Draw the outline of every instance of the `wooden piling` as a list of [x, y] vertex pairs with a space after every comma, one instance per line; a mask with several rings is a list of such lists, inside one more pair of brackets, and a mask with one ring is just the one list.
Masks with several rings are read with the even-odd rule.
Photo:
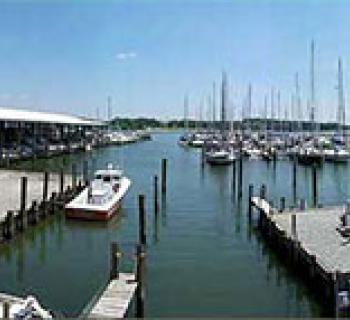
[[10, 303], [8, 301], [4, 301], [3, 304], [3, 319], [10, 319]]
[[29, 224], [34, 225], [37, 223], [37, 213], [38, 209], [37, 207], [37, 203], [34, 199], [34, 201], [32, 201], [32, 204], [30, 208], [27, 213], [27, 220]]
[[249, 184], [249, 189], [248, 194], [249, 192], [248, 199], [248, 213], [249, 221], [251, 220], [252, 214], [252, 208], [253, 204], [252, 203], [252, 199], [254, 192], [254, 188], [253, 184]]
[[13, 236], [13, 221], [14, 215], [13, 211], [8, 211], [4, 222], [3, 235], [4, 238], [8, 240], [12, 238]]
[[43, 202], [46, 202], [48, 197], [48, 186], [49, 178], [49, 174], [46, 170], [44, 173], [43, 191]]
[[119, 247], [117, 243], [113, 242], [111, 245], [111, 263], [110, 278], [111, 280], [120, 278], [119, 277], [119, 262], [120, 254]]
[[72, 165], [72, 187], [74, 193], [76, 191], [77, 183], [77, 167], [75, 163], [73, 164]]
[[143, 318], [144, 316], [144, 302], [145, 298], [144, 285], [144, 263], [145, 255], [144, 248], [141, 244], [137, 245], [137, 255], [136, 276], [137, 285], [136, 294], [136, 318]]
[[156, 174], [154, 177], [154, 214], [156, 219], [158, 216], [159, 211], [158, 194], [158, 177]]
[[232, 165], [232, 186], [233, 196], [235, 196], [236, 190], [236, 161], [234, 161]]
[[26, 205], [27, 199], [27, 177], [22, 177], [21, 180], [21, 192], [20, 205], [20, 209], [16, 219], [16, 229], [19, 231], [23, 231], [24, 229], [24, 214], [26, 209], [27, 203]]
[[280, 200], [280, 212], [283, 212], [285, 210], [286, 206], [286, 199], [285, 197], [281, 197]]
[[146, 243], [146, 223], [145, 204], [145, 196], [143, 195], [139, 195], [139, 202], [138, 200], [139, 208], [139, 242], [143, 245], [147, 244]]
[[300, 211], [305, 211], [306, 209], [306, 200], [302, 198], [301, 200], [300, 198], [299, 207]]
[[266, 198], [266, 185], [264, 184], [262, 184], [260, 190], [260, 198], [265, 200]]
[[316, 207], [317, 207], [317, 169], [316, 164], [313, 164], [312, 169], [312, 188], [313, 202], [313, 206]]
[[243, 156], [241, 151], [239, 159], [239, 168], [238, 191], [238, 198], [241, 199], [242, 197], [243, 180]]
[[167, 188], [167, 159], [162, 159], [162, 165], [161, 176], [162, 180], [161, 183], [161, 188], [162, 194], [166, 194]]
[[88, 161], [86, 160], [84, 160], [83, 165], [83, 176], [84, 186], [87, 186], [89, 184], [88, 171]]
[[62, 196], [64, 192], [64, 172], [62, 169], [60, 172], [60, 179], [59, 190], [60, 196]]
[[21, 180], [21, 191], [20, 206], [20, 210], [23, 211], [26, 209], [27, 195], [27, 181], [28, 181], [27, 177], [22, 177]]
[[291, 214], [291, 233], [293, 238], [296, 239], [297, 237], [297, 229], [296, 218], [296, 214], [294, 213], [295, 214]]
[[294, 204], [296, 207], [297, 195], [296, 191], [297, 185], [297, 159], [296, 155], [294, 155], [293, 160], [293, 165], [292, 182], [293, 196]]

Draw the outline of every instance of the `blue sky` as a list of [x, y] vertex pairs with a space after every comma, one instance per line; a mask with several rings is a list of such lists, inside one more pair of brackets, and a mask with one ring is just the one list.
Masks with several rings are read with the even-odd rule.
[[311, 38], [316, 40], [316, 93], [319, 119], [330, 120], [335, 118], [337, 101], [336, 82], [337, 58], [342, 56], [345, 72], [345, 94], [349, 83], [347, 63], [350, 59], [350, 2], [345, 0], [255, 0], [181, 0], [139, 0], [33, 1], [9, 1], [1, 0], [0, 6], [0, 104], [39, 110], [59, 111], [95, 117], [97, 107], [101, 116], [106, 116], [107, 95], [112, 97], [114, 115], [153, 116], [164, 118], [181, 117], [183, 113], [183, 95], [189, 93], [192, 116], [198, 115], [199, 104], [210, 94], [213, 81], [219, 82], [222, 70], [226, 70], [229, 78], [230, 114], [241, 115], [240, 109], [250, 82], [253, 88], [253, 109], [255, 114], [261, 111], [265, 93], [269, 93], [272, 86], [281, 91], [282, 105], [290, 109], [290, 96], [294, 89], [294, 73], [299, 72], [303, 105], [309, 96], [309, 67]]

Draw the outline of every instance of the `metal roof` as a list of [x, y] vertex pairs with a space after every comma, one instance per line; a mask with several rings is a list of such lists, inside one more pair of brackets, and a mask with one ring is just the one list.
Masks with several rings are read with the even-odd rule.
[[89, 119], [85, 118], [66, 114], [35, 111], [16, 109], [4, 107], [0, 107], [0, 121], [33, 122], [46, 123], [61, 124], [65, 124], [87, 126], [100, 126], [104, 125], [104, 121]]

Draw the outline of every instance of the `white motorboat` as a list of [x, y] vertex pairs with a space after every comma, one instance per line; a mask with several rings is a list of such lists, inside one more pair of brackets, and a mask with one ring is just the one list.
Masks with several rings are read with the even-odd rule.
[[110, 164], [106, 170], [100, 170], [96, 171], [95, 176], [90, 185], [86, 187], [71, 201], [65, 206], [65, 211], [66, 217], [90, 220], [109, 220], [117, 211], [121, 207], [121, 203], [123, 198], [131, 185], [131, 181], [123, 175], [123, 171], [119, 169], [114, 169]]
[[215, 149], [208, 151], [206, 154], [206, 162], [212, 165], [225, 165], [233, 163], [236, 159], [237, 158], [235, 153], [231, 150], [227, 149]]
[[343, 162], [348, 162], [350, 158], [350, 152], [342, 148], [337, 148], [337, 147], [333, 149], [325, 149], [323, 152], [325, 161], [336, 162], [338, 163]]

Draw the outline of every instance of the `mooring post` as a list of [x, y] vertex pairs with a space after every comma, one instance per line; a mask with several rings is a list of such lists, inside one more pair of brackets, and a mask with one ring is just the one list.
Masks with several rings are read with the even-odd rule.
[[64, 193], [64, 172], [62, 169], [60, 172], [60, 180], [59, 189], [60, 197], [62, 197]]
[[23, 231], [24, 227], [24, 214], [26, 209], [27, 195], [27, 177], [22, 177], [21, 180], [21, 191], [20, 206], [20, 210], [18, 215], [17, 224], [16, 226], [18, 231]]
[[56, 192], [52, 192], [51, 194], [50, 203], [49, 201], [50, 206], [49, 208], [49, 212], [52, 216], [55, 212], [56, 208], [57, 201], [56, 203], [57, 198], [57, 194]]
[[316, 207], [317, 207], [317, 169], [316, 164], [313, 164], [312, 169], [312, 186], [313, 202], [313, 206]]
[[47, 201], [48, 193], [48, 188], [49, 174], [46, 170], [44, 173], [43, 190], [43, 202], [46, 202]]
[[233, 196], [235, 196], [236, 190], [236, 161], [234, 161], [232, 165], [232, 186]]
[[296, 191], [297, 185], [297, 158], [295, 154], [293, 157], [293, 172], [292, 177], [293, 183], [292, 181], [293, 194], [294, 204], [296, 207], [297, 203], [297, 195]]
[[88, 161], [86, 160], [84, 160], [83, 165], [83, 176], [84, 186], [87, 186], [89, 184], [88, 173]]
[[76, 191], [77, 183], [77, 167], [75, 163], [73, 164], [72, 165], [72, 185], [73, 193], [77, 192]]
[[23, 211], [26, 209], [27, 193], [27, 181], [28, 181], [27, 177], [22, 177], [21, 180], [21, 195], [20, 206], [20, 210]]
[[156, 174], [154, 177], [154, 214], [156, 219], [157, 219], [159, 211], [158, 194], [158, 177]]
[[266, 185], [264, 184], [261, 185], [260, 194], [260, 198], [264, 200], [266, 199]]
[[27, 213], [27, 222], [31, 224], [31, 225], [35, 225], [37, 222], [37, 203], [34, 199], [34, 201], [32, 201], [32, 204], [30, 208]]
[[201, 166], [204, 167], [205, 157], [205, 145], [203, 145], [201, 149]]
[[286, 206], [286, 199], [285, 197], [281, 197], [280, 200], [280, 212], [283, 212], [285, 210]]
[[296, 214], [294, 213], [292, 214], [291, 215], [291, 233], [293, 238], [296, 239], [297, 237], [297, 231], [296, 218]]
[[8, 301], [4, 301], [3, 304], [3, 319], [10, 319], [10, 303]]
[[167, 159], [162, 159], [162, 166], [161, 175], [162, 179], [161, 184], [161, 188], [162, 194], [166, 194], [167, 184]]
[[249, 184], [249, 189], [248, 194], [249, 192], [248, 199], [248, 216], [250, 222], [252, 215], [252, 200], [254, 192], [254, 188], [253, 184]]
[[306, 201], [303, 197], [302, 199], [300, 199], [299, 207], [300, 211], [305, 211], [306, 209]]
[[13, 211], [8, 211], [5, 220], [4, 232], [3, 234], [4, 238], [9, 239], [11, 239], [13, 236]]
[[243, 159], [242, 150], [240, 151], [239, 164], [239, 177], [238, 186], [239, 190], [238, 191], [238, 198], [241, 199], [242, 199], [243, 177]]
[[145, 245], [146, 243], [146, 223], [145, 204], [145, 196], [143, 195], [139, 195], [139, 236], [139, 240], [142, 245]]
[[119, 277], [119, 261], [120, 255], [119, 246], [116, 242], [112, 242], [111, 247], [111, 262], [110, 279], [118, 279]]
[[136, 276], [137, 285], [136, 294], [136, 318], [143, 318], [144, 316], [144, 302], [145, 298], [144, 285], [144, 263], [145, 255], [144, 248], [141, 244], [137, 245], [137, 251], [136, 255], [137, 255]]

